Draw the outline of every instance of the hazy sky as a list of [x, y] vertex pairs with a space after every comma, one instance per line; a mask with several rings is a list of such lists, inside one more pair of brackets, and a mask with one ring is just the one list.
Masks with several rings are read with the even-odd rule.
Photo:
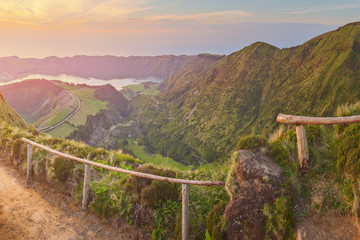
[[88, 55], [114, 55], [121, 56], [136, 55], [189, 54], [208, 53], [227, 54], [239, 50], [245, 46], [257, 41], [263, 41], [281, 48], [298, 45], [322, 33], [332, 30], [347, 23], [360, 20], [360, 0], [220, 0], [60, 0], [0, 0], [0, 56], [43, 57], [54, 55], [61, 57], [83, 54]]

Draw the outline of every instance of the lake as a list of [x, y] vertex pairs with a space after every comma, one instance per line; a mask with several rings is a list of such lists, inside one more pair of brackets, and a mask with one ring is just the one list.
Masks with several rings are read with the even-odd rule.
[[153, 77], [149, 77], [140, 79], [131, 78], [115, 79], [106, 80], [94, 78], [84, 78], [65, 74], [55, 75], [57, 76], [49, 75], [37, 74], [33, 74], [22, 78], [6, 82], [0, 82], [0, 85], [5, 85], [9, 84], [23, 81], [29, 79], [38, 79], [55, 80], [59, 80], [63, 82], [77, 84], [86, 84], [92, 86], [99, 86], [103, 85], [110, 84], [115, 88], [118, 90], [120, 90], [125, 86], [129, 85], [138, 84], [149, 81], [157, 83], [160, 83], [164, 80], [157, 78]]

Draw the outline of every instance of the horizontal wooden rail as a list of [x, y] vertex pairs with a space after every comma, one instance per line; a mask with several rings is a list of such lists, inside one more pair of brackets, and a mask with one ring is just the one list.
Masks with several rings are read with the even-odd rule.
[[133, 176], [151, 179], [165, 182], [182, 184], [199, 185], [211, 186], [213, 185], [224, 186], [226, 182], [220, 181], [201, 181], [181, 179], [166, 177], [150, 174], [127, 170], [98, 163], [80, 158], [76, 157], [63, 153], [57, 151], [52, 149], [25, 138], [22, 138], [22, 142], [23, 141], [36, 147], [40, 148], [49, 152], [68, 159], [76, 161], [82, 163], [98, 167], [103, 168], [108, 170], [132, 175]]
[[345, 117], [312, 117], [298, 116], [292, 115], [278, 114], [276, 121], [282, 123], [288, 124], [305, 125], [326, 125], [343, 124], [347, 124], [360, 122], [360, 115]]

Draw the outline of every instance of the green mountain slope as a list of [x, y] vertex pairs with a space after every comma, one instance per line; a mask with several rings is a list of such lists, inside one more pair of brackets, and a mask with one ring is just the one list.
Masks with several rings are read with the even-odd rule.
[[[195, 162], [204, 160], [211, 161], [222, 158], [232, 150], [241, 136], [252, 133], [266, 135], [272, 132], [277, 126], [275, 120], [278, 113], [318, 116], [331, 116], [339, 104], [347, 102], [354, 102], [360, 98], [360, 23], [352, 23], [333, 31], [314, 38], [300, 46], [281, 50], [265, 43], [258, 42], [226, 57], [209, 70], [196, 72], [191, 67], [187, 70], [182, 69], [172, 75], [166, 88], [157, 98], [162, 109], [158, 114], [156, 124], [152, 124], [145, 117], [141, 119], [146, 137], [145, 142], [154, 150], [173, 157], [179, 161], [186, 161]], [[154, 111], [148, 107], [148, 112]], [[143, 117], [148, 114], [140, 113]]]
[[9, 103], [24, 119], [30, 123], [43, 119], [43, 121], [38, 122], [34, 125], [39, 128], [44, 128], [48, 126], [48, 122], [51, 121], [52, 116], [58, 112], [63, 111], [69, 113], [74, 110], [70, 107], [75, 100], [71, 94], [70, 94], [61, 87], [47, 80], [34, 79], [32, 80], [27, 80], [22, 82], [1, 86], [0, 89]]
[[13, 110], [7, 102], [2, 93], [0, 91], [0, 119], [1, 125], [6, 124], [8, 124], [14, 127], [18, 127], [23, 129], [27, 129], [28, 127], [24, 120], [22, 119], [20, 115]]

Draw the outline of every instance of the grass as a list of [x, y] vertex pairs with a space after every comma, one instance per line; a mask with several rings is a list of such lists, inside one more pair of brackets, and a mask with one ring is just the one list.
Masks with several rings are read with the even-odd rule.
[[125, 86], [124, 86], [122, 91], [121, 89], [121, 93], [125, 96], [124, 97], [128, 98], [128, 99], [133, 97], [138, 94], [140, 94], [148, 96], [154, 96], [160, 93], [160, 89], [159, 91], [158, 88], [159, 84], [153, 83], [145, 83], [141, 84], [136, 84]]
[[72, 125], [78, 126], [85, 125], [86, 121], [88, 115], [94, 115], [103, 109], [107, 109], [107, 102], [96, 99], [94, 95], [94, 89], [83, 87], [83, 88], [71, 91], [74, 94], [80, 98], [81, 104], [80, 110], [72, 117], [68, 120]]
[[48, 123], [48, 125], [49, 127], [54, 125], [58, 123], [68, 116], [73, 110], [69, 108], [67, 108], [67, 107], [63, 109], [58, 112], [52, 117]]
[[72, 126], [66, 122], [56, 128], [48, 132], [47, 133], [54, 137], [64, 138], [70, 135], [73, 131], [77, 129], [77, 128]]
[[130, 150], [132, 150], [136, 157], [137, 157], [146, 162], [152, 163], [152, 164], [166, 168], [169, 168], [175, 170], [179, 170], [186, 171], [191, 169], [191, 167], [187, 166], [175, 161], [171, 158], [169, 157], [165, 157], [159, 154], [149, 154], [145, 151], [145, 147], [144, 146], [140, 146], [136, 144], [130, 144], [125, 147], [129, 149]]
[[36, 120], [33, 116], [26, 114], [22, 113], [20, 114], [21, 116], [26, 122], [31, 124], [35, 122]]
[[52, 126], [58, 123], [64, 119], [75, 110], [78, 106], [78, 102], [74, 96], [71, 104], [67, 106], [66, 106], [62, 109], [54, 114], [54, 116], [49, 120], [48, 125], [48, 126]]

